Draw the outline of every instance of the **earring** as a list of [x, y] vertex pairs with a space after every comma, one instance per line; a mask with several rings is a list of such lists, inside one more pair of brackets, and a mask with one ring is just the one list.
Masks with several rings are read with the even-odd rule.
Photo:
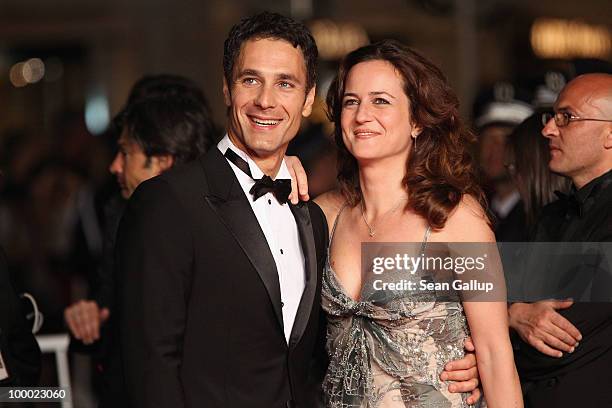
[[417, 137], [415, 136], [413, 136], [413, 142], [415, 153], [417, 150]]

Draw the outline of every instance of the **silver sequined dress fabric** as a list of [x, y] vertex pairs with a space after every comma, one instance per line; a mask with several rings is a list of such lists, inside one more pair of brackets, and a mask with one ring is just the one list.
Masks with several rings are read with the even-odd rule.
[[367, 290], [367, 277], [359, 301], [352, 300], [344, 291], [329, 263], [329, 253], [323, 277], [322, 305], [328, 317], [327, 342], [326, 348], [331, 361], [323, 385], [326, 408], [448, 408], [469, 407], [465, 400], [469, 394], [453, 394], [448, 391], [449, 383], [441, 381], [439, 377], [446, 363], [464, 356], [463, 343], [468, 334], [466, 319], [460, 301], [439, 301], [434, 293], [407, 294], [403, 292]]

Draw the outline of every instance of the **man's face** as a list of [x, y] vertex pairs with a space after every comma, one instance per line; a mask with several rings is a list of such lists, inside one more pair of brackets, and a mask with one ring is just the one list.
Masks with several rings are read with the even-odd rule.
[[[571, 121], [565, 126], [559, 128], [551, 118], [542, 131], [542, 135], [549, 139], [549, 145], [551, 157], [549, 166], [552, 171], [572, 178], [577, 187], [580, 187], [601, 174], [605, 171], [606, 161], [606, 146], [609, 142], [612, 127], [610, 123], [594, 121]], [[569, 83], [560, 94], [554, 107], [555, 112], [566, 112], [576, 117], [587, 118], [609, 119], [607, 113], [609, 100], [597, 96], [598, 92], [597, 84], [584, 77], [580, 77]]]
[[302, 116], [306, 117], [311, 113], [315, 92], [314, 87], [306, 94], [306, 68], [302, 51], [283, 40], [262, 39], [247, 41], [243, 46], [235, 64], [232, 83], [228, 84], [224, 78], [224, 100], [228, 108], [228, 134], [233, 143], [242, 150], [256, 157], [267, 157], [284, 153], [288, 144], [298, 132]]
[[116, 176], [123, 197], [128, 199], [139, 184], [144, 181], [156, 176], [160, 174], [163, 170], [157, 157], [147, 158], [141, 147], [128, 136], [125, 129], [118, 140], [118, 151], [109, 168], [110, 172]]
[[486, 178], [491, 182], [507, 180], [509, 176], [504, 166], [504, 161], [506, 157], [508, 136], [511, 132], [512, 128], [508, 126], [492, 125], [484, 128], [479, 135], [479, 155], [480, 165]]

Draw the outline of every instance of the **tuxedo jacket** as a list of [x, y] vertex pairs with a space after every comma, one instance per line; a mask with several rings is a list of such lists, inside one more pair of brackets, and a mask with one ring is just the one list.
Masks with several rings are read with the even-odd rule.
[[141, 184], [130, 199], [120, 225], [116, 255], [119, 290], [120, 334], [125, 382], [131, 406], [138, 407], [274, 408], [313, 407], [320, 393], [319, 385], [324, 371], [324, 319], [320, 307], [321, 275], [325, 260], [328, 237], [327, 225], [321, 209], [311, 202], [290, 206], [296, 221], [305, 260], [305, 285], [289, 341], [284, 338], [279, 281], [274, 260], [262, 230], [233, 171], [218, 149], [214, 148], [200, 159], [172, 170]]

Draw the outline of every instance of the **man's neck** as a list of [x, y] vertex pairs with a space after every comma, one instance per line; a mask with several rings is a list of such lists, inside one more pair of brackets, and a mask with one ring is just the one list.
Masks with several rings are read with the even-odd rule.
[[592, 181], [602, 176], [611, 170], [612, 166], [612, 163], [608, 163], [598, 167], [587, 172], [586, 171], [579, 174], [571, 177], [573, 183], [576, 189], [579, 190], [586, 185]]
[[234, 146], [246, 154], [259, 168], [263, 173], [274, 179], [275, 179], [280, 169], [286, 150], [287, 146], [282, 147], [276, 151], [265, 155], [259, 153], [249, 148], [236, 137], [228, 132], [229, 139]]

